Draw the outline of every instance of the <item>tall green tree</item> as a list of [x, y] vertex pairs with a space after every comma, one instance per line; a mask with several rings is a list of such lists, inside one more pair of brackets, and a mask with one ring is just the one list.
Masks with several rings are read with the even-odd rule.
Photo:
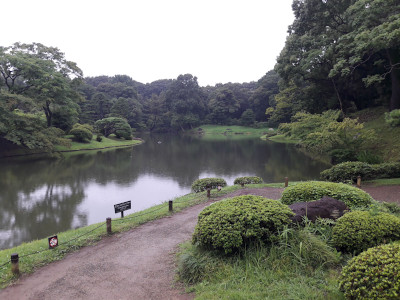
[[340, 73], [343, 77], [348, 77], [358, 69], [368, 64], [374, 66], [367, 70], [367, 75], [362, 78], [367, 87], [373, 84], [380, 84], [390, 80], [391, 88], [390, 109], [396, 109], [400, 108], [400, 0], [357, 0], [348, 7], [345, 13], [345, 18], [350, 27], [347, 33], [343, 35], [337, 40], [339, 55], [330, 73], [330, 79]]
[[78, 90], [79, 82], [82, 77], [82, 72], [75, 63], [66, 60], [63, 53], [57, 48], [51, 47], [47, 47], [39, 43], [26, 44], [16, 43], [12, 46], [8, 47], [0, 47], [0, 71], [1, 87], [10, 93], [28, 96], [36, 102], [36, 105], [42, 109], [46, 117], [47, 127], [52, 126], [54, 107], [61, 106], [65, 107], [70, 105], [71, 112], [75, 113], [73, 109], [77, 109], [76, 102], [82, 99]]
[[176, 130], [184, 130], [188, 128], [191, 128], [200, 124], [205, 115], [206, 109], [205, 100], [205, 96], [197, 81], [197, 78], [190, 74], [183, 75], [179, 75], [177, 79], [172, 82], [166, 94], [165, 99], [166, 107], [170, 114], [170, 123], [172, 128]]
[[209, 103], [210, 114], [209, 117], [212, 123], [217, 124], [229, 124], [234, 114], [239, 110], [240, 106], [239, 102], [236, 98], [234, 94], [228, 87], [222, 86], [217, 92], [215, 96]]

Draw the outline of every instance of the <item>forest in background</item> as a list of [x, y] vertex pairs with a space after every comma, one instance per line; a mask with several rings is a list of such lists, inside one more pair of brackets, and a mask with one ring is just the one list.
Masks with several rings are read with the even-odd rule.
[[31, 149], [51, 150], [55, 144], [65, 143], [64, 137], [77, 123], [94, 125], [96, 121], [112, 118], [123, 118], [135, 131], [183, 131], [204, 124], [239, 125], [262, 127], [275, 127], [282, 123], [290, 122], [297, 113], [320, 114], [329, 110], [340, 110], [339, 121], [353, 112], [382, 105], [391, 110], [400, 109], [400, 0], [294, 0], [292, 6], [295, 19], [289, 27], [286, 43], [278, 58], [274, 70], [269, 71], [258, 81], [247, 83], [229, 83], [200, 87], [194, 74], [183, 74], [174, 79], [162, 79], [146, 84], [138, 82], [126, 75], [84, 77], [81, 69], [73, 62], [67, 61], [63, 53], [55, 47], [48, 47], [39, 43], [25, 44], [19, 43], [6, 47], [0, 47], [0, 145], [11, 143]]

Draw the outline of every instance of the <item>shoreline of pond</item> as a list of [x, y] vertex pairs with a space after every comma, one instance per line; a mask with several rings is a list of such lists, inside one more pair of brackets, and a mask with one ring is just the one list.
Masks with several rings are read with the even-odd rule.
[[[85, 151], [102, 150], [111, 149], [124, 148], [136, 146], [143, 144], [145, 142], [143, 139], [139, 138], [133, 138], [130, 142], [129, 144], [126, 144], [127, 141], [122, 141], [125, 143], [122, 145], [118, 145], [106, 146], [90, 148], [84, 148], [64, 150], [56, 150], [52, 152], [33, 152], [29, 153], [29, 152], [18, 154], [6, 155], [2, 155], [0, 154], [0, 161], [2, 160], [1, 159], [14, 158], [26, 157], [30, 156], [33, 157], [35, 156], [39, 158], [41, 157], [44, 158], [52, 158], [57, 157], [58, 154], [63, 153], [67, 153]], [[28, 151], [25, 148], [24, 151]]]

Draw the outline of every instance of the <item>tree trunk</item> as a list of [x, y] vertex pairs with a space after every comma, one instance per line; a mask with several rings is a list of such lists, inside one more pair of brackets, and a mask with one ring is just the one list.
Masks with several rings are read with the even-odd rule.
[[398, 50], [390, 49], [387, 52], [390, 63], [391, 71], [390, 73], [391, 77], [391, 85], [392, 87], [390, 103], [390, 110], [399, 109], [400, 109], [400, 65], [399, 67], [400, 61], [400, 54]]
[[50, 102], [48, 101], [47, 100], [45, 106], [43, 106], [43, 107], [45, 114], [47, 122], [47, 127], [51, 127], [52, 121], [52, 116], [53, 114], [51, 110], [50, 109]]
[[336, 93], [340, 107], [341, 113], [342, 111], [343, 116], [345, 116], [345, 113], [344, 113], [342, 100], [338, 90], [335, 82], [333, 78], [331, 80], [333, 84], [334, 89]]

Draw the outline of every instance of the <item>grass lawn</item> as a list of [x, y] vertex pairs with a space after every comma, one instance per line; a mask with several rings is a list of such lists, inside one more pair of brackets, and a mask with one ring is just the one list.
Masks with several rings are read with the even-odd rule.
[[270, 131], [269, 128], [256, 128], [240, 126], [214, 125], [203, 125], [190, 131], [191, 134], [195, 134], [203, 139], [212, 140], [222, 140], [227, 138], [232, 139], [241, 139], [254, 138], [258, 138]]
[[267, 135], [263, 135], [260, 139], [267, 140], [279, 143], [296, 144], [300, 141], [298, 140], [289, 138], [283, 135], [277, 135], [268, 137]]
[[381, 153], [384, 161], [400, 161], [400, 127], [392, 127], [388, 125], [385, 121], [385, 114], [388, 110], [382, 107], [378, 108], [372, 108], [363, 110], [352, 115], [352, 117], [357, 117], [359, 121], [364, 123], [364, 127], [367, 129], [371, 129], [375, 130], [377, 136], [377, 140], [372, 145], [376, 153]]
[[71, 141], [71, 146], [69, 147], [58, 145], [55, 147], [56, 151], [62, 152], [67, 151], [91, 150], [96, 149], [100, 149], [114, 147], [120, 147], [136, 145], [141, 143], [143, 141], [137, 140], [131, 140], [119, 139], [113, 136], [111, 136], [107, 138], [102, 136], [102, 140], [103, 141], [99, 142], [94, 139], [92, 139], [90, 143], [80, 143], [73, 141]]

